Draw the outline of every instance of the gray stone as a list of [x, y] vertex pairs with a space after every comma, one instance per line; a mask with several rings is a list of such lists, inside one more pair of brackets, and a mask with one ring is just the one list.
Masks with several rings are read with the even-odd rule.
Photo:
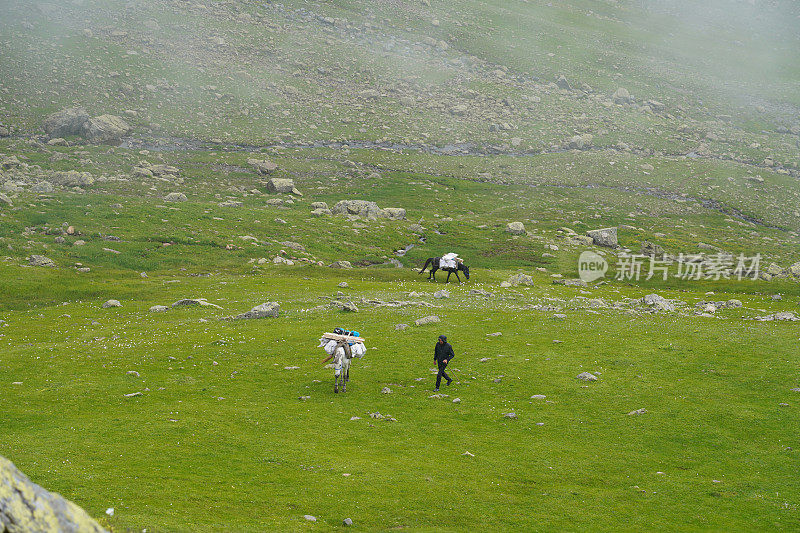
[[576, 376], [576, 378], [585, 381], [596, 381], [599, 379], [595, 375], [588, 372], [583, 372]]
[[351, 269], [352, 267], [351, 263], [348, 261], [335, 261], [329, 266], [330, 268], [347, 269]]
[[32, 482], [7, 459], [0, 457], [0, 532], [13, 533], [55, 531], [66, 533], [98, 533], [106, 531], [82, 509], [73, 503], [56, 493], [52, 493]]
[[168, 194], [164, 197], [164, 201], [169, 202], [186, 202], [188, 199], [184, 193], [180, 192], [173, 192]]
[[521, 273], [518, 273], [511, 276], [506, 282], [511, 286], [527, 285], [530, 286], [534, 284], [533, 278], [529, 275]]
[[161, 305], [155, 305], [149, 308], [149, 312], [154, 312], [152, 313], [161, 312], [165, 312], [169, 310], [169, 307]]
[[339, 300], [331, 302], [330, 306], [345, 312], [358, 312], [359, 310], [357, 306], [351, 301], [337, 301]]
[[97, 143], [117, 143], [132, 130], [131, 126], [124, 120], [117, 116], [108, 114], [90, 118], [85, 129], [84, 135], [89, 141]]
[[294, 194], [296, 190], [293, 179], [283, 178], [271, 178], [267, 183], [266, 187], [270, 192], [277, 193], [281, 193]]
[[260, 160], [251, 158], [246, 161], [250, 165], [255, 169], [258, 174], [263, 175], [267, 175], [272, 173], [278, 169], [278, 165], [271, 161], [265, 160]]
[[418, 326], [441, 322], [440, 318], [435, 315], [431, 315], [415, 320], [415, 325]]
[[675, 305], [668, 300], [657, 294], [653, 293], [645, 296], [637, 301], [644, 306], [647, 306], [656, 310], [671, 311], [675, 311]]
[[335, 215], [356, 215], [366, 219], [377, 219], [378, 217], [385, 216], [383, 210], [381, 210], [375, 202], [363, 200], [343, 200], [336, 203], [331, 210]]
[[625, 104], [632, 103], [633, 99], [628, 90], [622, 87], [621, 87], [616, 90], [612, 96], [613, 103], [621, 104]]
[[641, 408], [636, 410], [635, 410], [628, 413], [628, 416], [632, 416], [641, 415], [647, 413], [647, 411], [645, 408]]
[[6, 195], [2, 193], [0, 193], [0, 203], [5, 204], [9, 206], [13, 206], [13, 203], [11, 199]]
[[504, 418], [513, 419], [517, 419], [518, 417], [516, 413], [514, 412], [504, 413]]
[[531, 399], [546, 399], [546, 395], [538, 394], [536, 394], [531, 396]]
[[348, 518], [345, 518], [343, 521], [343, 526], [348, 527], [353, 525], [353, 523], [352, 519]]
[[567, 90], [571, 90], [572, 89], [568, 81], [565, 77], [564, 75], [560, 75], [557, 80], [556, 82], [556, 86], [561, 89]]
[[642, 242], [640, 250], [640, 254], [647, 257], [651, 257], [658, 260], [664, 260], [664, 249], [659, 245], [650, 242], [646, 240]]
[[522, 235], [527, 234], [523, 223], [519, 222], [509, 222], [506, 228], [506, 232], [513, 235]]
[[391, 220], [406, 220], [406, 210], [403, 208], [384, 208], [382, 211], [385, 217]]
[[398, 324], [395, 326], [395, 330], [400, 331], [402, 331], [408, 328], [409, 326], [406, 324]]
[[54, 188], [53, 184], [47, 181], [42, 181], [35, 184], [31, 187], [31, 192], [39, 194], [48, 194], [53, 192]]
[[111, 299], [106, 301], [100, 306], [103, 308], [122, 307], [122, 304], [117, 300]]
[[74, 135], [84, 135], [87, 126], [89, 121], [89, 116], [87, 112], [84, 108], [69, 108], [50, 115], [44, 120], [43, 127], [45, 132], [52, 138]]
[[328, 206], [326, 202], [312, 202], [310, 206], [312, 210], [322, 209], [325, 210], [329, 210]]
[[595, 230], [591, 230], [587, 231], [587, 236], [592, 237], [595, 245], [613, 248], [618, 247], [617, 232], [617, 227], [610, 227], [608, 228], [603, 228]]
[[254, 307], [249, 311], [233, 317], [235, 319], [258, 319], [270, 317], [279, 317], [280, 307], [277, 302], [266, 302]]
[[54, 267], [56, 266], [55, 262], [46, 256], [33, 254], [28, 259], [29, 265], [33, 266], [42, 267]]
[[382, 394], [388, 394], [392, 393], [392, 390], [388, 387], [384, 387], [381, 391]]
[[445, 299], [450, 298], [450, 293], [446, 289], [442, 289], [440, 290], [439, 290], [434, 293], [434, 297], [438, 299]]
[[304, 518], [308, 521], [315, 522], [318, 520], [312, 515], [304, 515]]
[[198, 298], [196, 299], [182, 299], [175, 302], [172, 305], [173, 308], [181, 307], [196, 306], [213, 307], [218, 309], [222, 308], [218, 305], [207, 302], [205, 298]]

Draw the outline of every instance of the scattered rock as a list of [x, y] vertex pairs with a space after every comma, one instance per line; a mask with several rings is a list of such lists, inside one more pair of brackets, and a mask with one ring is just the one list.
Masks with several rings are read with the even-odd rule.
[[260, 160], [252, 158], [247, 159], [247, 164], [251, 165], [255, 169], [258, 174], [263, 175], [267, 175], [272, 173], [278, 169], [278, 165], [272, 161], [264, 160]]
[[616, 226], [594, 230], [589, 230], [586, 234], [593, 239], [595, 245], [613, 248], [618, 247], [617, 230]]
[[283, 178], [271, 178], [267, 183], [266, 188], [273, 193], [284, 193], [293, 194], [299, 196], [303, 196], [295, 187], [293, 179]]
[[126, 375], [132, 376], [137, 378], [141, 377], [140, 376], [139, 372], [132, 370], [130, 370], [126, 372]]
[[354, 312], [354, 313], [359, 311], [358, 307], [351, 301], [345, 301], [335, 300], [330, 303], [331, 307], [336, 308], [344, 312]]
[[330, 268], [347, 269], [351, 269], [352, 267], [351, 263], [348, 261], [343, 261], [339, 260], [341, 261], [336, 261], [329, 265]]
[[392, 390], [388, 387], [384, 387], [381, 391], [382, 394], [388, 394], [392, 393]]
[[29, 265], [39, 267], [55, 267], [56, 265], [54, 261], [45, 256], [33, 254], [28, 259]]
[[171, 308], [194, 306], [213, 307], [221, 310], [221, 306], [209, 302], [204, 298], [198, 298], [196, 299], [182, 299], [177, 301], [172, 304]]
[[531, 399], [546, 399], [546, 396], [541, 394], [536, 394], [531, 396]]
[[627, 104], [633, 102], [633, 98], [630, 94], [626, 88], [620, 87], [613, 93], [612, 98], [613, 102], [619, 104]]
[[635, 410], [628, 413], [628, 416], [641, 415], [647, 413], [647, 411], [645, 408], [642, 408]]
[[100, 533], [106, 531], [82, 509], [73, 503], [56, 493], [52, 493], [33, 483], [7, 459], [0, 457], [0, 531], [11, 533], [41, 531], [54, 531], [76, 533]]
[[280, 312], [280, 305], [276, 302], [266, 302], [254, 307], [249, 311], [235, 316], [232, 318], [236, 320], [243, 319], [258, 319], [270, 317], [278, 317]]
[[504, 418], [512, 419], [516, 419], [518, 418], [517, 414], [513, 412], [503, 414]]
[[576, 376], [576, 378], [585, 381], [596, 381], [599, 379], [595, 375], [588, 372], [583, 372]]
[[186, 202], [188, 199], [184, 193], [180, 192], [173, 192], [168, 194], [164, 197], [164, 201], [169, 202], [177, 203], [178, 202]]
[[530, 275], [519, 273], [511, 276], [506, 282], [511, 286], [527, 285], [529, 286], [534, 285], [533, 279]]
[[408, 324], [396, 324], [395, 326], [395, 330], [400, 331], [402, 331], [408, 328], [409, 327]]
[[312, 515], [304, 515], [304, 518], [308, 521], [315, 522], [318, 520]]
[[435, 315], [431, 315], [415, 320], [415, 325], [420, 326], [428, 324], [437, 323], [441, 322], [440, 318]]
[[572, 89], [568, 81], [564, 75], [560, 75], [557, 80], [556, 82], [556, 86], [560, 89], [568, 90], [572, 90]]
[[506, 228], [506, 232], [512, 235], [522, 235], [527, 234], [523, 222], [509, 222]]
[[442, 289], [440, 290], [439, 290], [434, 293], [434, 297], [438, 299], [445, 299], [450, 298], [450, 293], [446, 289]]
[[158, 312], [164, 312], [169, 310], [169, 307], [161, 305], [155, 305], [149, 308], [149, 312], [155, 313]]
[[348, 527], [352, 526], [353, 524], [353, 523], [352, 519], [348, 518], [345, 518], [343, 521], [343, 526]]
[[89, 119], [89, 120], [83, 135], [91, 142], [113, 144], [119, 143], [124, 136], [131, 132], [132, 128], [127, 122], [118, 116], [106, 114]]
[[68, 136], [83, 136], [89, 121], [89, 116], [87, 112], [84, 108], [69, 108], [50, 115], [44, 120], [43, 127], [45, 132], [52, 138]]
[[100, 306], [103, 308], [122, 307], [122, 305], [118, 300], [110, 299], [106, 301]]

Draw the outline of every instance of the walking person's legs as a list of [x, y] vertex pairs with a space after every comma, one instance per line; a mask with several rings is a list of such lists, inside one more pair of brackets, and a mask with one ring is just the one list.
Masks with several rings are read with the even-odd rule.
[[444, 377], [448, 385], [451, 383], [451, 379], [445, 371], [447, 365], [443, 363], [438, 363], [438, 371], [436, 381], [436, 385], [435, 390], [439, 390], [442, 377]]

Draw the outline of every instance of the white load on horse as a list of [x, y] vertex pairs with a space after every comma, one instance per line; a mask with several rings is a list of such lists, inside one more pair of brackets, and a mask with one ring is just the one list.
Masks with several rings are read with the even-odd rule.
[[447, 269], [445, 268], [453, 269], [457, 269], [459, 263], [464, 261], [459, 258], [457, 253], [447, 253], [440, 258], [439, 269]]
[[320, 340], [319, 347], [322, 347], [329, 356], [322, 363], [326, 363], [333, 358], [334, 374], [335, 372], [334, 392], [338, 393], [339, 385], [341, 382], [342, 392], [346, 392], [346, 384], [349, 380], [349, 371], [351, 359], [355, 357], [362, 358], [366, 353], [365, 340], [356, 332], [347, 331], [340, 328], [335, 328], [334, 333], [324, 333]]

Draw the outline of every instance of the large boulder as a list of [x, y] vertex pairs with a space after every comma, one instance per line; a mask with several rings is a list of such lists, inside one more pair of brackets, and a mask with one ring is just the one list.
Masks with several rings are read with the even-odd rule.
[[526, 234], [526, 230], [522, 222], [509, 222], [506, 228], [506, 232], [512, 235], [522, 235]]
[[132, 130], [131, 126], [124, 120], [118, 116], [106, 114], [96, 117], [90, 119], [86, 127], [85, 136], [89, 141], [96, 143], [103, 143], [110, 144], [119, 143], [122, 138]]
[[612, 94], [612, 99], [614, 103], [621, 104], [627, 104], [633, 102], [633, 98], [627, 89], [620, 87]]
[[381, 211], [383, 211], [383, 216], [391, 220], [406, 220], [406, 210], [403, 208], [385, 208]]
[[51, 259], [45, 256], [33, 254], [28, 259], [30, 266], [43, 267], [54, 267], [56, 266], [55, 262]]
[[173, 203], [180, 202], [186, 202], [188, 199], [184, 193], [178, 192], [173, 192], [168, 194], [164, 197], [164, 201]]
[[790, 266], [788, 270], [789, 272], [793, 277], [800, 278], [800, 262], [796, 262]]
[[356, 215], [365, 218], [377, 218], [384, 215], [383, 210], [374, 202], [363, 200], [343, 200], [338, 202], [333, 206], [332, 211], [335, 214]]
[[592, 237], [595, 245], [613, 248], [618, 247], [617, 232], [617, 227], [610, 227], [608, 228], [603, 228], [595, 230], [591, 230], [587, 231], [587, 236]]
[[32, 482], [7, 459], [0, 457], [0, 531], [7, 533], [23, 533], [37, 531], [56, 531], [66, 533], [100, 533], [106, 531], [82, 509], [73, 503], [56, 493], [52, 493]]
[[267, 183], [266, 188], [267, 186], [268, 191], [275, 193], [287, 193], [302, 196], [302, 194], [296, 189], [292, 179], [284, 178], [271, 178]]
[[82, 136], [84, 135], [89, 122], [90, 118], [87, 112], [84, 108], [69, 108], [50, 115], [46, 118], [43, 124], [44, 131], [52, 138], [56, 138], [73, 135]]
[[651, 257], [658, 260], [663, 260], [664, 256], [664, 249], [659, 245], [650, 242], [646, 240], [642, 242], [640, 250], [640, 254], [647, 257]]

